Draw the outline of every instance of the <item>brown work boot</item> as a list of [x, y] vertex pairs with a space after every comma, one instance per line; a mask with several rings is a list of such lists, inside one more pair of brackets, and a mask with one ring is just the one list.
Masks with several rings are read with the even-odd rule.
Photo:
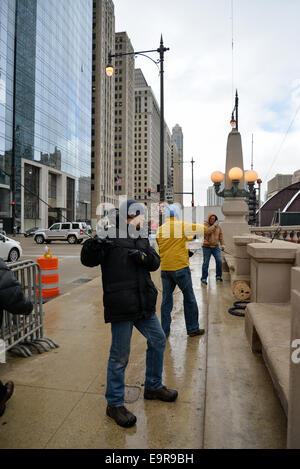
[[203, 335], [205, 333], [205, 329], [198, 329], [197, 331], [190, 333], [188, 333], [189, 338], [190, 337], [194, 337], [199, 335]]
[[136, 422], [136, 416], [129, 411], [123, 406], [113, 406], [107, 405], [106, 414], [113, 419], [114, 419], [117, 424], [123, 427], [129, 428], [129, 427], [133, 426]]
[[5, 386], [7, 390], [7, 391], [5, 395], [0, 402], [0, 409], [5, 406], [6, 402], [10, 399], [14, 391], [14, 383], [11, 381], [10, 381], [6, 383]]
[[156, 390], [150, 390], [145, 388], [144, 393], [144, 398], [147, 399], [151, 400], [158, 399], [167, 402], [171, 402], [175, 401], [179, 393], [175, 390], [168, 389], [164, 386]]

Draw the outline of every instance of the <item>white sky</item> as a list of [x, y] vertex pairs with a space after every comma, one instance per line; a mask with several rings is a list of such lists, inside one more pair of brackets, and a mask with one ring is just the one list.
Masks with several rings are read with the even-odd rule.
[[[233, 87], [238, 89], [240, 101], [239, 112], [239, 128], [242, 138], [245, 170], [250, 168], [252, 132], [254, 136], [254, 167], [263, 181], [265, 190], [267, 181], [277, 173], [291, 173], [300, 168], [300, 62], [299, 58], [300, 40], [300, 0], [113, 0], [115, 5], [116, 31], [127, 31], [135, 50], [157, 49], [162, 32], [166, 47], [171, 47], [165, 55], [165, 118], [170, 130], [177, 122], [184, 130], [184, 161], [195, 158], [195, 204], [206, 204], [206, 190], [210, 183], [210, 175], [216, 168], [224, 172], [227, 136], [231, 129], [229, 122], [234, 104], [232, 96], [232, 6], [233, 2], [234, 72]], [[136, 66], [142, 69], [159, 102], [159, 77], [157, 67], [145, 58], [137, 57]], [[184, 190], [191, 191], [191, 166], [185, 163]], [[190, 203], [190, 196], [185, 196], [185, 204]], [[154, 60], [159, 55], [153, 54]]]

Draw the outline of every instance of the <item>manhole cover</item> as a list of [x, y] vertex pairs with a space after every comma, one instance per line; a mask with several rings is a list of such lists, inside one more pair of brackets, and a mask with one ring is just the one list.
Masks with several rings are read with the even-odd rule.
[[132, 403], [138, 400], [139, 396], [140, 396], [141, 388], [137, 386], [133, 386], [125, 385], [125, 399], [124, 399], [126, 403]]
[[91, 278], [79, 278], [74, 280], [73, 279], [72, 284], [79, 285], [86, 283], [92, 280]]

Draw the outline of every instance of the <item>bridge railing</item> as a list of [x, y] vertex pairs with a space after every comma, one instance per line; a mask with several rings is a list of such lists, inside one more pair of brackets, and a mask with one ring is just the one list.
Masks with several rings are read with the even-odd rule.
[[276, 226], [254, 227], [250, 227], [250, 232], [259, 236], [281, 240], [300, 244], [300, 225], [294, 226]]

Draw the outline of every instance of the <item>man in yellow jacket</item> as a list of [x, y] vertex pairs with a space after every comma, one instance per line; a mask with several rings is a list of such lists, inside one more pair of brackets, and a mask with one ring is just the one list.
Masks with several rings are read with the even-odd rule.
[[180, 220], [180, 210], [178, 206], [171, 204], [168, 208], [168, 215], [164, 223], [158, 230], [156, 239], [159, 249], [159, 253], [161, 260], [161, 274], [163, 290], [163, 295], [161, 307], [161, 319], [162, 327], [167, 337], [170, 332], [171, 318], [171, 314], [173, 307], [173, 293], [177, 284], [181, 290], [184, 298], [184, 311], [187, 334], [191, 337], [203, 334], [205, 331], [199, 328], [198, 315], [198, 308], [193, 289], [191, 274], [189, 266], [189, 252], [186, 244], [189, 237], [198, 234], [203, 234], [206, 230], [203, 224], [187, 223]]

